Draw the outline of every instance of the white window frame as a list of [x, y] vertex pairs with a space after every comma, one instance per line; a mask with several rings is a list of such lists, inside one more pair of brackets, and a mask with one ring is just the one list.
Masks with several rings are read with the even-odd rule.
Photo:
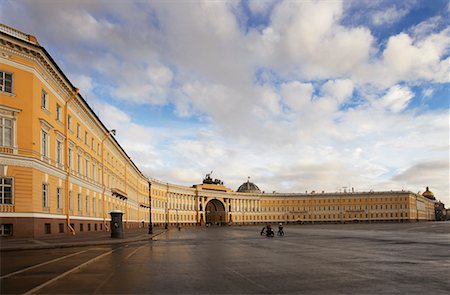
[[43, 208], [49, 208], [49, 184], [47, 183], [43, 183], [42, 186], [42, 202]]
[[78, 201], [77, 199], [78, 205], [78, 212], [82, 212], [82, 199], [81, 201], [82, 194], [80, 193], [78, 193]]
[[[14, 84], [13, 73], [4, 71], [2, 71], [4, 70], [0, 71], [0, 81], [1, 79], [0, 87], [0, 91], [8, 93], [13, 94]], [[7, 91], [6, 88], [6, 80], [8, 74], [10, 76], [11, 84], [11, 91]]]
[[62, 209], [63, 204], [62, 204], [63, 202], [62, 193], [62, 189], [63, 188], [59, 187], [57, 189], [57, 209]]
[[62, 110], [61, 106], [57, 103], [56, 104], [56, 120], [60, 122], [62, 122]]
[[92, 178], [95, 182], [97, 180], [96, 177], [96, 166], [94, 162], [92, 164]]
[[[2, 117], [4, 116], [0, 117], [0, 146], [9, 147], [15, 147], [15, 120], [14, 118], [6, 117]], [[11, 129], [10, 142], [10, 144], [6, 145], [6, 129]], [[11, 121], [11, 126], [6, 126], [6, 120]]]
[[41, 155], [44, 157], [48, 158], [50, 157], [49, 148], [50, 135], [49, 132], [46, 131], [41, 129]]
[[73, 210], [73, 193], [70, 189], [69, 194], [69, 210]]
[[68, 130], [72, 131], [72, 116], [70, 115], [69, 114], [67, 120], [68, 126]]
[[68, 161], [69, 169], [73, 170], [73, 150], [72, 148], [68, 148]]
[[41, 108], [42, 108], [48, 111], [49, 109], [49, 105], [48, 92], [43, 89], [41, 91]]
[[82, 158], [81, 154], [77, 154], [77, 171], [79, 175], [82, 175]]
[[62, 165], [63, 163], [63, 144], [61, 140], [56, 139], [55, 152], [56, 163]]
[[[14, 205], [14, 179], [11, 177], [1, 177], [0, 180], [0, 205]], [[11, 189], [11, 202], [9, 203], [5, 203], [5, 187], [10, 187]], [[11, 180], [11, 184], [6, 185], [5, 182], [6, 178], [7, 179]]]
[[89, 168], [89, 160], [87, 159], [85, 159], [85, 174], [86, 178], [89, 178], [90, 171]]

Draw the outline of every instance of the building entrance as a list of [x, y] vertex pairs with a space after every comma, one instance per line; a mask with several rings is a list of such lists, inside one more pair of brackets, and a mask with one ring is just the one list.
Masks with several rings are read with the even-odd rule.
[[226, 218], [225, 208], [222, 202], [216, 199], [214, 199], [209, 201], [206, 205], [206, 223], [209, 223], [214, 225], [219, 224], [223, 224], [226, 222]]

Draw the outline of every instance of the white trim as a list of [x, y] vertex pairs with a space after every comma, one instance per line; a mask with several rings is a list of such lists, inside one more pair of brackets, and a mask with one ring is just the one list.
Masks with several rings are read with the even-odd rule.
[[[0, 218], [37, 218], [58, 219], [66, 219], [66, 215], [58, 214], [35, 213], [16, 212], [0, 212]], [[99, 221], [103, 221], [103, 218], [94, 217], [74, 216], [70, 216], [70, 219], [77, 220], [86, 220]], [[110, 220], [110, 218], [106, 218], [106, 220]]]
[[[99, 221], [103, 221], [103, 218], [95, 217], [78, 216], [70, 216], [70, 219], [73, 220], [86, 220]], [[106, 220], [110, 220], [110, 218], [106, 218]]]
[[67, 215], [57, 214], [37, 213], [16, 212], [0, 212], [0, 217], [5, 217], [3, 218], [9, 217], [28, 218], [26, 217], [33, 218], [40, 218], [59, 219], [65, 219]]

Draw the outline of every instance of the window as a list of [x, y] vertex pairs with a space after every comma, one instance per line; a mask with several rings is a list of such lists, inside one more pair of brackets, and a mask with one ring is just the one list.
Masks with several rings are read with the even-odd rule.
[[89, 196], [86, 196], [85, 198], [85, 202], [86, 206], [85, 204], [86, 209], [86, 213], [90, 214], [89, 213]]
[[94, 138], [91, 138], [91, 149], [94, 150]]
[[56, 161], [58, 164], [62, 164], [62, 152], [63, 148], [62, 144], [58, 139], [56, 142]]
[[69, 162], [68, 164], [70, 169], [73, 169], [73, 151], [70, 147], [68, 150], [68, 162]]
[[62, 188], [57, 188], [57, 207], [58, 209], [62, 209]]
[[81, 156], [79, 153], [77, 156], [77, 168], [78, 172], [77, 170], [78, 174], [80, 174], [81, 176], [82, 170], [82, 166], [81, 168], [82, 163], [81, 160]]
[[88, 133], [86, 130], [85, 133], [84, 140], [86, 145], [88, 145]]
[[80, 232], [82, 232], [84, 228], [82, 222], [80, 225]]
[[82, 209], [81, 198], [81, 193], [78, 193], [78, 210], [80, 213]]
[[69, 210], [73, 210], [73, 192], [71, 191], [69, 191]]
[[89, 177], [89, 170], [90, 172], [89, 167], [89, 162], [86, 158], [85, 163], [85, 175], [88, 179]]
[[0, 146], [5, 146], [12, 147], [14, 143], [13, 136], [13, 121], [12, 119], [4, 118], [0, 118]]
[[68, 116], [68, 129], [71, 130], [72, 130], [72, 118], [69, 114]]
[[0, 236], [12, 236], [13, 234], [13, 224], [0, 224]]
[[58, 104], [56, 104], [56, 119], [57, 121], [62, 122], [62, 110], [60, 105]]
[[77, 131], [76, 129], [77, 133], [76, 131], [77, 135], [77, 138], [80, 138], [81, 134], [81, 129], [80, 124], [77, 124]]
[[11, 93], [12, 93], [12, 73], [8, 73], [6, 72], [0, 71], [0, 91]]
[[48, 184], [45, 184], [45, 182], [42, 186], [42, 195], [43, 207], [48, 208], [49, 206], [49, 197]]
[[43, 89], [42, 88], [41, 95], [41, 107], [47, 110], [48, 110], [48, 93]]
[[42, 130], [41, 133], [42, 134], [41, 137], [42, 140], [41, 145], [41, 154], [45, 157], [49, 157], [48, 148], [48, 142], [49, 138], [48, 133]]
[[87, 227], [88, 231], [91, 231], [91, 224], [89, 223], [88, 222]]
[[46, 223], [45, 222], [44, 227], [45, 234], [51, 234], [51, 225], [50, 223]]
[[59, 223], [59, 233], [64, 233], [64, 223]]
[[100, 154], [100, 144], [97, 144], [97, 154]]
[[13, 182], [12, 178], [0, 178], [0, 204], [13, 204], [13, 197], [12, 184]]
[[92, 177], [95, 182], [96, 180], [96, 166], [93, 162], [92, 167]]

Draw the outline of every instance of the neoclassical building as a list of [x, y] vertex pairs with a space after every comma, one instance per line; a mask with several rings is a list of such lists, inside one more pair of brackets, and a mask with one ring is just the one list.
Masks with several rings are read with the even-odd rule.
[[343, 223], [360, 221], [371, 222], [389, 221], [396, 222], [426, 220], [434, 220], [435, 198], [429, 190], [423, 195], [407, 191], [316, 193], [265, 193], [248, 180], [235, 191], [223, 185], [221, 181], [207, 175], [202, 183], [187, 187], [149, 178], [142, 173], [114, 137], [115, 131], [107, 128], [101, 121], [36, 38], [0, 23], [0, 237], [33, 237], [45, 235], [78, 235], [90, 232], [109, 230], [110, 210], [121, 210], [124, 214], [124, 230], [148, 226], [150, 222], [156, 226], [177, 226], [215, 224], [256, 224], [274, 222], [320, 223], [325, 222]]

